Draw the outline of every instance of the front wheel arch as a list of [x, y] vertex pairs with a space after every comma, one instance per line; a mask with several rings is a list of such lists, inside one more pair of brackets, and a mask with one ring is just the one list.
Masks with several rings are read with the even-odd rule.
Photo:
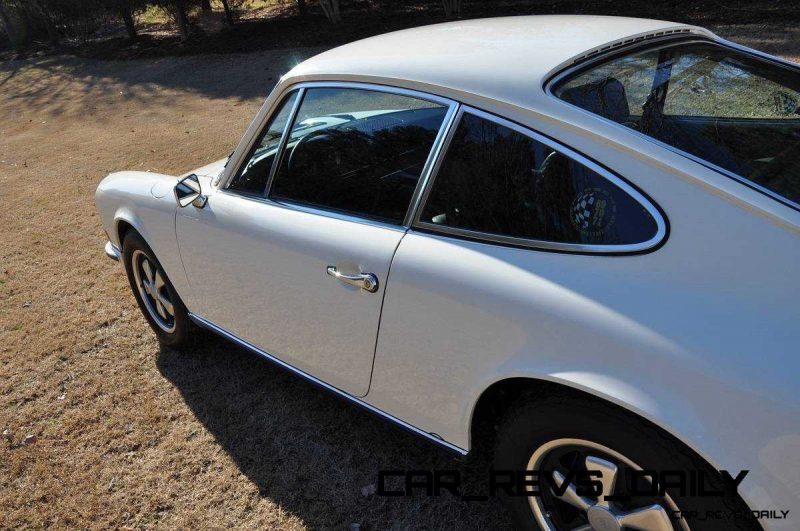
[[[119, 248], [122, 249], [125, 237], [129, 230], [135, 230], [132, 224], [127, 221], [123, 219], [119, 219], [116, 224], [116, 233], [118, 240], [119, 244]], [[138, 230], [137, 233], [141, 234]]]

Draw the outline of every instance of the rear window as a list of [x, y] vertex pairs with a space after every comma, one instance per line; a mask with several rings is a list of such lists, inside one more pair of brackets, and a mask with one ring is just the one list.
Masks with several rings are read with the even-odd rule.
[[563, 100], [638, 131], [740, 176], [798, 205], [800, 201], [800, 71], [711, 43], [694, 42], [663, 46], [612, 59], [567, 78], [555, 87], [554, 94]]

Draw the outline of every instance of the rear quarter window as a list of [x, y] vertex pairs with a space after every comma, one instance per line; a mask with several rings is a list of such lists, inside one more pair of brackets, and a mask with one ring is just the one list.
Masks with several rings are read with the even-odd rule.
[[655, 208], [634, 190], [602, 170], [593, 168], [566, 153], [498, 121], [466, 112], [462, 115], [432, 184], [418, 220], [424, 227], [466, 236], [493, 239], [512, 244], [553, 249], [607, 252], [642, 250], [656, 245], [665, 232], [664, 224]]

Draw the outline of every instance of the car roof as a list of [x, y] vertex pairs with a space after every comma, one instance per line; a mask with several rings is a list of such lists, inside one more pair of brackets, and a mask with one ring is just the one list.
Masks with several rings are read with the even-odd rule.
[[313, 57], [297, 66], [284, 77], [284, 81], [335, 80], [380, 82], [395, 81], [408, 88], [411, 84], [452, 89], [525, 106], [539, 93], [545, 81], [557, 71], [586, 57], [595, 55], [639, 39], [654, 38], [672, 34], [691, 33], [714, 37], [712, 33], [702, 28], [665, 21], [621, 17], [562, 15], [543, 15], [477, 19], [445, 23], [398, 31], [365, 39], [341, 46]]

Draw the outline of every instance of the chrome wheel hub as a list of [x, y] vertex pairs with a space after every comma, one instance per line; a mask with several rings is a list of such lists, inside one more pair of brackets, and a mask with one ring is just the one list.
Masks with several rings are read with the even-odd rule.
[[[670, 520], [669, 513], [678, 509], [669, 496], [653, 496], [643, 500], [632, 498], [624, 503], [615, 500], [624, 498], [624, 482], [620, 481], [622, 470], [642, 470], [635, 463], [621, 454], [604, 446], [590, 441], [575, 439], [558, 439], [543, 445], [535, 451], [529, 461], [527, 469], [552, 473], [555, 488], [549, 489], [543, 488], [540, 495], [528, 497], [529, 504], [540, 527], [548, 531], [572, 530], [577, 531], [615, 531], [632, 530], [655, 531], [689, 530], [684, 520]], [[597, 496], [589, 497], [579, 494], [577, 486], [566, 480], [569, 471], [581, 471], [593, 473], [592, 481], [599, 481], [603, 490]]]
[[134, 276], [139, 293], [150, 316], [162, 330], [168, 333], [175, 332], [175, 321], [174, 306], [166, 289], [165, 274], [142, 251], [136, 250], [133, 254], [131, 259]]
[[593, 530], [600, 531], [617, 531], [621, 530], [621, 526], [615, 515], [608, 509], [599, 505], [591, 506], [587, 511], [587, 515], [589, 524]]

